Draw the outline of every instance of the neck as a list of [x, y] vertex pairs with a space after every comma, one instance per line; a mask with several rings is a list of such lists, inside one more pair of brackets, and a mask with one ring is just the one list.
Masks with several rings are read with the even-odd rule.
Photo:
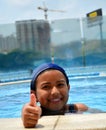
[[64, 115], [65, 111], [65, 107], [64, 107], [60, 110], [58, 110], [54, 111], [41, 106], [42, 111], [42, 115], [40, 116], [44, 116], [57, 115]]

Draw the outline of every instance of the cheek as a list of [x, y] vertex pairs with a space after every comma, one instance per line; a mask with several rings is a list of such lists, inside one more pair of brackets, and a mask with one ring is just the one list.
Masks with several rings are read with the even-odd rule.
[[61, 90], [61, 92], [67, 95], [69, 93], [69, 89], [67, 88], [65, 88]]
[[65, 90], [61, 93], [64, 94], [64, 97], [67, 98], [69, 97], [69, 91], [67, 90]]
[[49, 94], [45, 91], [39, 90], [37, 90], [37, 91], [37, 98], [39, 102], [45, 102], [45, 98], [46, 100]]

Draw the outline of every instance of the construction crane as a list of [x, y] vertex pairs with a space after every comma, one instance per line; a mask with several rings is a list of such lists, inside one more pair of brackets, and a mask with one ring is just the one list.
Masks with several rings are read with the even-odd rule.
[[45, 12], [44, 13], [45, 20], [47, 20], [48, 16], [47, 13], [48, 11], [55, 12], [65, 13], [67, 11], [59, 10], [49, 9], [46, 7], [44, 1], [43, 3], [43, 7], [40, 7], [40, 6], [36, 8]]

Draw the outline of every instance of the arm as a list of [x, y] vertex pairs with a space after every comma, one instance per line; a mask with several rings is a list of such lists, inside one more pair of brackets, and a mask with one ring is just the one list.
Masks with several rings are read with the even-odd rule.
[[41, 108], [38, 106], [36, 106], [36, 99], [34, 94], [31, 94], [31, 99], [30, 103], [27, 104], [23, 107], [22, 112], [22, 118], [23, 124], [25, 128], [34, 128], [37, 124], [41, 114]]
[[84, 112], [88, 110], [88, 106], [84, 105], [86, 104], [79, 103], [75, 103], [77, 104], [74, 104], [76, 111], [79, 111]]
[[81, 112], [94, 113], [103, 113], [106, 112], [97, 108], [91, 108], [86, 106], [85, 104], [84, 104], [79, 103], [75, 104], [76, 109]]
[[97, 108], [91, 108], [89, 107], [87, 111], [89, 113], [105, 113], [106, 111], [101, 110]]

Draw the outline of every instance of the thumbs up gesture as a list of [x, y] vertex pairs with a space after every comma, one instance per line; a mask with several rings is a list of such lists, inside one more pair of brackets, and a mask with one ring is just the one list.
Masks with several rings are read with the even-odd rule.
[[22, 110], [22, 119], [24, 127], [28, 128], [32, 128], [35, 127], [38, 122], [39, 117], [40, 118], [41, 113], [41, 109], [38, 105], [37, 107], [36, 100], [36, 98], [34, 93], [33, 92], [30, 96], [30, 102], [25, 105]]
[[36, 107], [36, 98], [34, 94], [32, 93], [30, 96], [30, 105], [34, 107]]

